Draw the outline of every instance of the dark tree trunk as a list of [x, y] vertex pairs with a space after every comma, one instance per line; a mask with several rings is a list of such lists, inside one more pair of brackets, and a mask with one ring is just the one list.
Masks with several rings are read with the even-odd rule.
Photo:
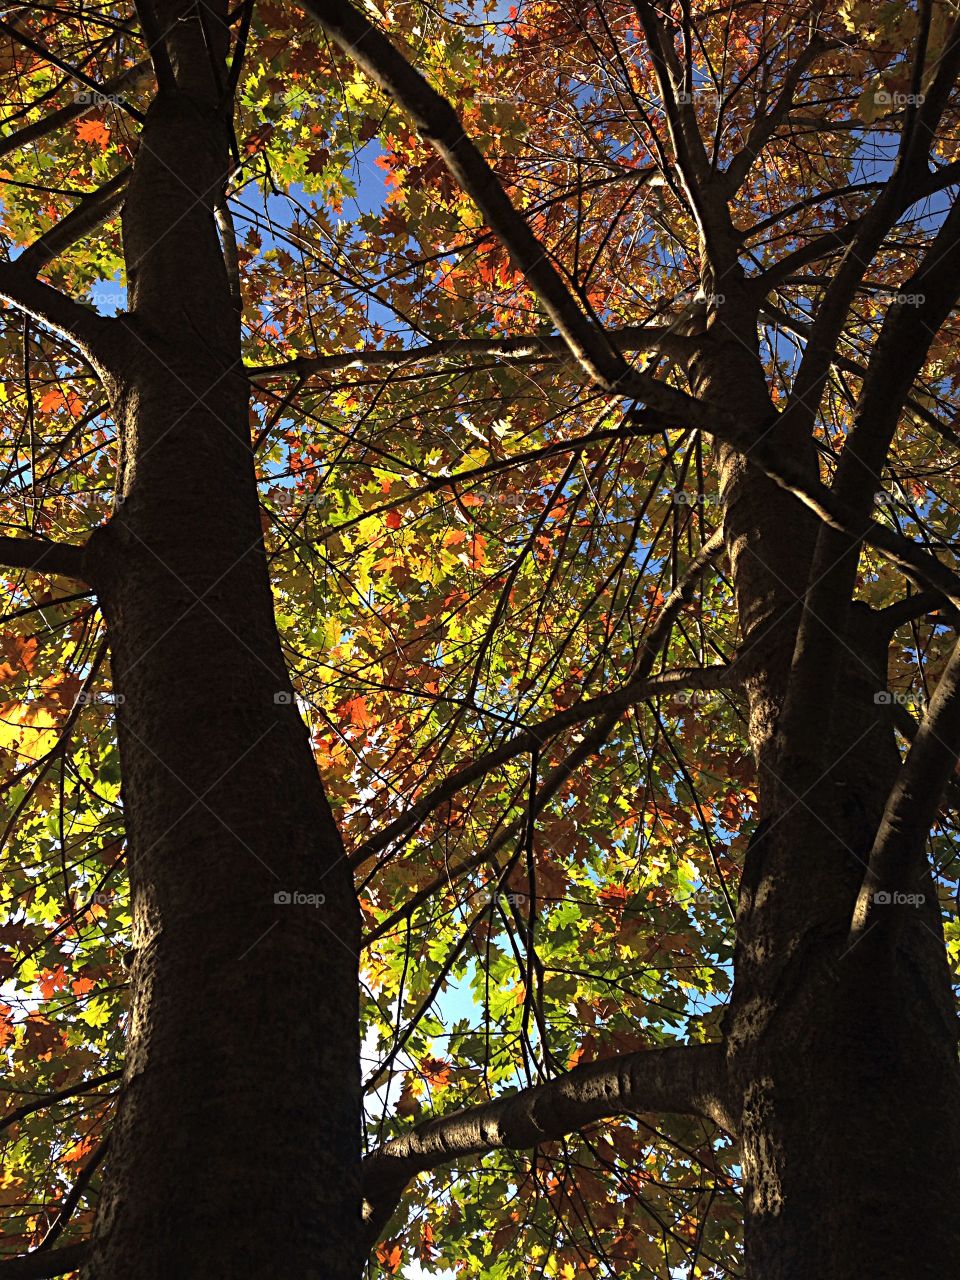
[[[131, 313], [119, 322], [118, 352], [109, 376], [121, 447], [120, 505], [87, 556], [109, 628], [115, 689], [124, 697], [118, 716], [134, 927], [131, 1012], [124, 1088], [111, 1143], [92, 1257], [83, 1274], [91, 1280], [283, 1276], [332, 1280], [358, 1276], [360, 1119], [357, 956], [359, 920], [349, 872], [291, 689], [275, 628], [250, 445], [247, 386], [240, 369], [239, 326], [212, 214], [227, 172], [228, 138], [197, 7], [161, 5], [160, 19], [170, 38], [177, 88], [163, 88], [149, 114], [123, 216]], [[226, 44], [215, 5], [205, 14], [208, 30]], [[300, 893], [323, 903], [283, 903], [276, 895]]]
[[[752, 744], [760, 772], [759, 826], [746, 856], [738, 910], [734, 992], [726, 1021], [728, 1064], [740, 1113], [748, 1280], [878, 1280], [957, 1275], [960, 1257], [960, 1080], [957, 1067], [957, 1025], [933, 879], [927, 870], [915, 884], [923, 903], [893, 910], [851, 947], [851, 924], [870, 849], [899, 761], [889, 709], [874, 698], [886, 686], [886, 636], [863, 605], [830, 620], [842, 658], [836, 687], [803, 711], [820, 733], [812, 759], [795, 756], [781, 717], [816, 534], [816, 522], [798, 502], [773, 486], [734, 450], [719, 449], [727, 537], [741, 622]], [[758, 430], [771, 420], [759, 362], [728, 344], [713, 368], [709, 356], [700, 372], [700, 391], [740, 405]], [[781, 447], [815, 466], [808, 443], [787, 440]]]

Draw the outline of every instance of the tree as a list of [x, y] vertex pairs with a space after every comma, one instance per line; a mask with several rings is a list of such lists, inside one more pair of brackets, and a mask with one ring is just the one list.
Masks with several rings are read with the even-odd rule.
[[444, 7], [141, 0], [135, 10], [68, 3], [15, 7], [0, 23], [5, 90], [2, 312], [5, 617], [1, 762], [10, 815], [5, 832], [2, 1037], [10, 1090], [2, 1224], [8, 1277], [324, 1276], [396, 1273], [413, 1257], [471, 1275], [747, 1275], [752, 1280], [950, 1275], [960, 1245], [954, 816], [960, 728], [956, 467], [960, 23], [952, 4], [707, 5], [531, 0], [509, 15], [473, 0]]

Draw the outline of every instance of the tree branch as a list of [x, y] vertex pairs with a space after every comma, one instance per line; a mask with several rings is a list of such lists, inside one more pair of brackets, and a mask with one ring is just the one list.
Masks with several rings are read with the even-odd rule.
[[0, 1279], [5, 1280], [44, 1280], [79, 1269], [87, 1259], [89, 1252], [89, 1243], [83, 1241], [52, 1250], [35, 1251], [18, 1257], [9, 1258], [0, 1263]]
[[117, 90], [150, 70], [150, 60], [143, 60], [83, 96], [77, 95], [75, 101], [5, 137], [0, 139], [0, 158], [14, 151], [37, 141], [49, 133], [94, 109], [98, 101], [114, 100]]
[[357, 864], [389, 845], [423, 820], [460, 790], [483, 777], [497, 766], [542, 746], [551, 738], [571, 726], [608, 715], [618, 715], [638, 702], [658, 696], [690, 690], [708, 690], [728, 687], [736, 677], [733, 664], [719, 664], [711, 667], [671, 670], [654, 677], [642, 677], [628, 682], [620, 688], [590, 699], [584, 699], [524, 729], [500, 745], [452, 773], [380, 832], [360, 846], [351, 857], [351, 862]]
[[738, 192], [761, 151], [771, 139], [792, 108], [796, 91], [804, 74], [821, 54], [837, 47], [835, 43], [830, 45], [817, 34], [805, 46], [786, 74], [779, 96], [770, 111], [757, 117], [741, 150], [732, 158], [722, 176], [726, 196], [729, 200]]
[[60, 574], [84, 582], [84, 548], [74, 544], [59, 543], [37, 537], [19, 538], [0, 536], [0, 565], [9, 568], [29, 569], [36, 572]]
[[[918, 867], [922, 868], [926, 839], [942, 802], [944, 791], [953, 774], [960, 751], [960, 641], [955, 646], [891, 790], [873, 845], [853, 916], [852, 936], [861, 936], [883, 910], [898, 906], [896, 895], [916, 892]], [[894, 921], [902, 916], [902, 910], [890, 914]]]
[[[667, 637], [680, 610], [692, 597], [701, 573], [721, 552], [724, 546], [722, 531], [717, 530], [703, 545], [687, 566], [679, 583], [664, 601], [633, 665], [633, 680], [618, 691], [590, 701], [591, 705], [604, 700], [611, 700], [599, 711], [583, 714], [586, 703], [582, 702], [539, 723], [453, 775], [392, 823], [359, 846], [351, 856], [351, 862], [356, 865], [386, 847], [418, 822], [447, 798], [446, 794], [437, 795], [450, 786], [449, 794], [453, 794], [472, 779], [463, 778], [467, 770], [475, 769], [485, 761], [490, 762], [475, 776], [481, 776], [496, 764], [536, 745], [540, 745], [549, 735], [545, 728], [548, 721], [579, 711], [580, 715], [566, 723], [573, 723], [596, 716], [614, 716], [638, 699], [630, 695], [621, 707], [617, 705], [628, 689], [648, 680], [654, 662]], [[534, 735], [530, 741], [514, 750], [509, 749], [524, 735]], [[502, 760], [490, 760], [503, 751]], [[726, 672], [730, 669], [721, 667], [714, 670]], [[457, 778], [456, 785], [449, 786]]]
[[[406, 349], [374, 349], [340, 352], [323, 356], [302, 356], [272, 365], [247, 367], [246, 372], [251, 379], [285, 375], [309, 376], [314, 373], [336, 371], [352, 368], [396, 367], [448, 357], [471, 356], [498, 358], [513, 361], [542, 361], [572, 358], [568, 343], [562, 336], [531, 334], [502, 339], [458, 338], [441, 340]], [[677, 336], [664, 326], [635, 325], [607, 332], [607, 336], [623, 351], [657, 351], [680, 362], [687, 360], [699, 345], [696, 339]]]
[[53, 1093], [32, 1100], [23, 1104], [0, 1117], [0, 1133], [36, 1111], [52, 1106], [57, 1103], [98, 1088], [104, 1084], [114, 1082], [122, 1077], [122, 1070], [118, 1069], [86, 1081], [82, 1081]]
[[79, 346], [95, 366], [103, 367], [108, 355], [108, 341], [115, 331], [113, 322], [50, 286], [34, 278], [33, 273], [18, 260], [11, 263], [0, 263], [0, 298]]
[[733, 1133], [736, 1122], [727, 1084], [722, 1044], [672, 1046], [615, 1057], [577, 1067], [551, 1081], [487, 1103], [424, 1122], [370, 1154], [363, 1163], [364, 1220], [370, 1248], [376, 1242], [396, 1208], [408, 1182], [419, 1173], [459, 1159], [480, 1156], [497, 1149], [526, 1149], [559, 1139], [607, 1117], [657, 1111], [703, 1116]]
[[[106, 96], [105, 87], [76, 67], [59, 58], [56, 54], [18, 28], [0, 19], [0, 31], [15, 43], [29, 49], [36, 55], [64, 72], [79, 83], [84, 85], [94, 94], [101, 97]], [[115, 104], [142, 124], [144, 115], [119, 95], [112, 95]]]

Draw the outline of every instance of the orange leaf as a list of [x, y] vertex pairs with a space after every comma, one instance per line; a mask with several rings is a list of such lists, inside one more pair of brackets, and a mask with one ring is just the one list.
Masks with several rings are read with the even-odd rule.
[[362, 696], [357, 696], [342, 704], [342, 708], [352, 723], [358, 727], [363, 728], [369, 727], [375, 723], [375, 716], [368, 710], [366, 699]]
[[95, 119], [87, 119], [79, 122], [77, 126], [77, 133], [81, 140], [89, 144], [98, 145], [102, 150], [106, 150], [110, 141], [110, 134], [103, 122]]
[[47, 413], [54, 412], [62, 407], [66, 404], [66, 400], [61, 391], [57, 388], [49, 388], [41, 397], [39, 402], [41, 410]]
[[61, 1158], [61, 1163], [75, 1163], [81, 1160], [92, 1151], [96, 1144], [96, 1138], [92, 1135], [88, 1135], [82, 1139], [65, 1153]]
[[437, 1087], [441, 1087], [447, 1084], [450, 1078], [451, 1064], [443, 1059], [424, 1057], [420, 1063], [420, 1069], [428, 1083]]
[[402, 1251], [399, 1243], [392, 1246], [386, 1242], [377, 1246], [377, 1256], [382, 1266], [392, 1274], [398, 1274], [402, 1261]]

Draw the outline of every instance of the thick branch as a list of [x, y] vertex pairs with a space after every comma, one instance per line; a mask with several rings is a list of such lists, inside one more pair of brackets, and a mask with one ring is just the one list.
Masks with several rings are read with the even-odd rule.
[[368, 1156], [363, 1164], [364, 1218], [371, 1247], [390, 1219], [408, 1182], [419, 1173], [459, 1159], [481, 1156], [496, 1149], [527, 1149], [558, 1139], [608, 1117], [655, 1111], [703, 1116], [732, 1132], [736, 1125], [728, 1094], [723, 1046], [717, 1044], [676, 1046], [639, 1052], [579, 1066], [552, 1081], [418, 1125]]
[[0, 565], [9, 568], [28, 569], [38, 572], [60, 574], [84, 582], [84, 548], [73, 544], [59, 543], [36, 537], [24, 538], [0, 536]]
[[115, 330], [113, 322], [36, 278], [16, 260], [12, 263], [0, 263], [0, 298], [76, 344], [81, 348], [95, 366], [103, 366], [108, 352], [109, 339]]
[[[501, 339], [475, 338], [456, 338], [435, 341], [411, 348], [354, 350], [322, 356], [301, 356], [272, 365], [248, 367], [246, 373], [252, 379], [284, 375], [308, 376], [315, 373], [339, 371], [351, 368], [394, 368], [417, 363], [456, 357], [485, 357], [516, 361], [538, 361], [571, 358], [570, 346], [562, 336], [531, 334]], [[637, 325], [609, 331], [608, 335], [621, 351], [656, 351], [682, 362], [692, 355], [697, 344], [696, 340], [671, 334], [669, 327]]]
[[85, 1241], [52, 1250], [41, 1250], [0, 1262], [0, 1277], [4, 1280], [44, 1280], [79, 1269], [86, 1260], [89, 1252], [89, 1246]]
[[876, 917], [876, 911], [898, 905], [895, 895], [916, 893], [922, 869], [926, 839], [940, 807], [946, 786], [953, 774], [960, 751], [960, 646], [958, 642], [943, 673], [891, 791], [876, 835], [854, 914], [853, 934], [861, 934]]

